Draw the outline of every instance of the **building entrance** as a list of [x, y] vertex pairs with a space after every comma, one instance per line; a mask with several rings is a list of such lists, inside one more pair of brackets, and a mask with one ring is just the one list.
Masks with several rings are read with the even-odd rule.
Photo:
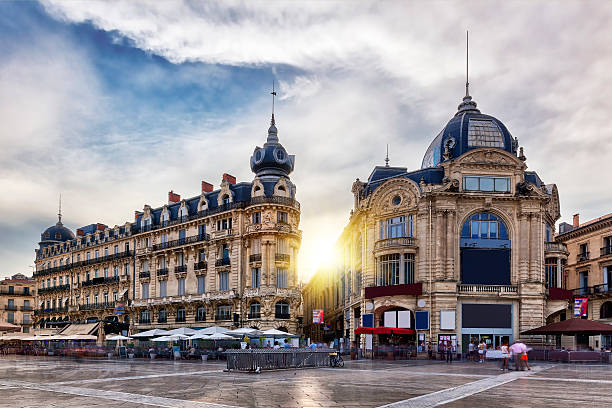
[[503, 344], [509, 344], [512, 337], [511, 335], [503, 335], [487, 333], [476, 333], [472, 334], [462, 334], [462, 349], [463, 353], [467, 353], [469, 350], [469, 344], [473, 342], [477, 346], [483, 340], [487, 346], [487, 350], [495, 350]]

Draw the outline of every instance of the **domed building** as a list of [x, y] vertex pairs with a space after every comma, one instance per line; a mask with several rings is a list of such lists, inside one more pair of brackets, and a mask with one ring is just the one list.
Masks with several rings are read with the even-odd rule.
[[42, 248], [52, 245], [64, 243], [71, 240], [75, 238], [74, 234], [71, 230], [64, 226], [61, 220], [61, 212], [58, 216], [58, 221], [55, 225], [48, 228], [41, 234], [41, 240], [39, 243], [39, 247]]
[[[319, 341], [355, 342], [368, 349], [377, 345], [415, 342], [420, 347], [430, 340], [434, 345], [446, 341], [457, 347], [458, 353], [467, 351], [469, 343], [484, 341], [491, 348], [521, 338], [522, 331], [545, 324], [567, 308], [571, 292], [566, 290], [563, 265], [567, 258], [566, 246], [554, 242], [555, 223], [561, 217], [557, 187], [543, 182], [536, 172], [528, 170], [522, 149], [501, 120], [480, 111], [467, 91], [458, 110], [433, 140], [424, 155], [420, 169], [412, 171], [402, 167], [385, 166], [376, 166], [366, 181], [356, 180], [353, 184], [354, 204], [349, 221], [337, 243], [337, 251], [341, 261], [332, 278], [329, 271], [324, 271], [326, 284], [321, 288], [306, 286], [304, 303], [307, 307], [316, 308], [319, 296], [336, 298], [334, 307], [326, 308], [323, 320], [329, 329], [323, 330], [311, 321], [312, 312], [305, 310], [307, 334]], [[370, 329], [359, 329], [363, 333], [376, 332], [377, 326], [395, 329], [397, 334], [391, 339], [386, 328], [373, 335], [355, 333], [355, 329], [362, 326]], [[544, 267], [554, 262], [557, 268]], [[311, 282], [322, 281], [315, 276]]]

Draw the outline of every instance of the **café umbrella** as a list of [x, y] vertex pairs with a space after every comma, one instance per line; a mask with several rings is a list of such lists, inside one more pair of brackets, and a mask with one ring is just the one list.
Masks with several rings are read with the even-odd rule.
[[132, 338], [151, 337], [160, 336], [169, 334], [169, 331], [161, 329], [153, 329], [144, 332], [138, 333], [131, 335]]

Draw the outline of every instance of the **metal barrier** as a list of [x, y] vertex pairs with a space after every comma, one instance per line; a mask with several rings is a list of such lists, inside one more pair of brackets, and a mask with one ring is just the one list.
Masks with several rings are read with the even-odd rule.
[[329, 366], [329, 353], [337, 351], [332, 349], [318, 349], [314, 350], [306, 349], [250, 349], [246, 350], [228, 350], [225, 352], [227, 359], [227, 370], [250, 371], [311, 367], [322, 367]]

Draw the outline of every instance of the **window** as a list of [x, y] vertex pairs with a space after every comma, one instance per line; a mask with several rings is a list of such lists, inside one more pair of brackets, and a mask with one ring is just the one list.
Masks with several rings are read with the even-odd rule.
[[57, 278], [54, 277], [53, 280], [53, 287], [56, 287], [57, 285]]
[[104, 278], [107, 279], [108, 277], [108, 267], [105, 267], [104, 270]]
[[177, 322], [185, 322], [186, 320], [186, 312], [185, 308], [179, 308], [178, 310], [177, 308], [176, 321]]
[[77, 254], [77, 262], [80, 262], [81, 258], [80, 260], [80, 254]]
[[588, 244], [586, 243], [582, 243], [584, 244], [580, 244], [579, 248], [578, 261], [588, 260], [589, 258]]
[[118, 266], [115, 265], [113, 268], [113, 275], [114, 277], [118, 277]]
[[199, 250], [198, 255], [198, 259], [201, 263], [202, 262], [206, 261], [206, 254], [205, 250]]
[[98, 259], [99, 257], [99, 250], [95, 250], [95, 259]]
[[277, 243], [277, 253], [283, 254], [287, 254], [289, 253], [289, 249], [288, 240], [283, 238], [278, 238]]
[[167, 281], [163, 280], [161, 281], [159, 281], [159, 289], [160, 293], [159, 296], [162, 297], [162, 298], [167, 296]]
[[229, 290], [229, 272], [220, 272], [219, 275], [219, 290], [221, 291], [225, 291]]
[[161, 224], [162, 226], [166, 226], [168, 225], [169, 217], [167, 212], [163, 212], [161, 215]]
[[206, 225], [204, 224], [198, 226], [198, 235], [200, 239], [202, 239], [206, 237]]
[[510, 177], [498, 177], [476, 176], [463, 176], [463, 189], [466, 191], [500, 192], [510, 192]]
[[395, 285], [400, 284], [400, 254], [390, 254], [388, 255], [383, 255], [379, 257], [377, 265], [377, 285], [382, 286]]
[[228, 205], [230, 204], [230, 200], [229, 195], [228, 196], [227, 194], [222, 197], [223, 205]]
[[8, 323], [14, 324], [15, 322], [14, 316], [14, 312], [7, 312], [7, 319]]
[[96, 304], [97, 306], [98, 302], [98, 293], [95, 293], [94, 296], [94, 304]]
[[162, 309], [159, 311], [158, 322], [159, 323], [166, 323], [167, 321], [167, 313], [166, 309]]
[[109, 303], [109, 299], [108, 292], [104, 292], [104, 303], [107, 303], [105, 304]]
[[464, 223], [461, 234], [461, 238], [482, 239], [495, 239], [508, 240], [508, 235], [507, 230], [504, 223], [495, 215], [488, 213], [479, 213], [473, 215]]
[[129, 274], [129, 265], [130, 264], [126, 263], [124, 265], [124, 274], [127, 275]]
[[177, 292], [179, 296], [185, 295], [185, 278], [180, 278], [178, 279], [177, 280], [178, 292]]
[[116, 290], [114, 290], [113, 293], [113, 301], [116, 302], [118, 301], [118, 294]]
[[407, 216], [402, 216], [394, 217], [384, 220], [380, 221], [379, 226], [379, 235], [381, 240], [384, 239], [396, 238], [405, 237], [413, 237], [413, 218], [412, 214]]
[[288, 278], [288, 272], [286, 268], [277, 268], [276, 281], [276, 287], [279, 288], [287, 288], [288, 284], [287, 280]]
[[252, 280], [251, 284], [252, 288], [259, 288], [260, 286], [260, 268], [252, 268]]
[[261, 212], [254, 212], [252, 215], [252, 224], [260, 224], [261, 222]]
[[469, 119], [468, 140], [468, 147], [493, 147], [504, 148], [504, 140], [501, 131], [495, 122], [491, 120], [481, 120]]
[[250, 304], [249, 309], [249, 313], [248, 318], [253, 319], [257, 319], [261, 317], [260, 313], [261, 309], [261, 307], [260, 303], [255, 301]]
[[179, 243], [184, 243], [186, 238], [186, 231], [185, 229], [181, 229], [180, 231], [179, 229]]
[[231, 307], [228, 305], [218, 305], [216, 309], [216, 320], [230, 320], [231, 311]]
[[217, 229], [218, 231], [232, 229], [232, 218], [224, 218], [226, 219], [218, 220], [217, 223]]
[[142, 283], [142, 298], [144, 299], [148, 299], [149, 297], [149, 283]]
[[287, 212], [279, 211], [277, 213], [277, 222], [280, 223], [288, 224], [288, 214]]
[[114, 254], [118, 254], [119, 252], [119, 247], [118, 245], [114, 245]]
[[261, 240], [259, 239], [253, 239], [252, 242], [252, 254], [261, 254]]
[[184, 221], [187, 219], [188, 214], [188, 210], [186, 206], [182, 206], [184, 207], [181, 207], [179, 217], [180, 215], [181, 220]]
[[146, 259], [142, 264], [142, 268], [144, 272], [149, 272], [149, 263]]
[[558, 281], [557, 270], [558, 272], [557, 263], [557, 258], [545, 258], [545, 270], [546, 280], [545, 284], [547, 288], [553, 287], [554, 288], [558, 287]]
[[407, 253], [403, 255], [404, 259], [404, 263], [403, 274], [401, 283], [406, 284], [411, 284], [415, 282], [414, 272], [415, 268], [414, 269], [415, 261], [415, 254]]
[[87, 271], [86, 274], [86, 281], [90, 281], [90, 271]]
[[275, 318], [286, 319], [290, 317], [289, 309], [289, 305], [287, 302], [281, 301], [282, 302], [277, 302], [275, 305]]
[[107, 257], [108, 257], [109, 253], [108, 247], [104, 249], [104, 256]]
[[86, 260], [89, 261], [90, 259], [90, 252], [87, 252], [86, 255]]
[[229, 245], [227, 244], [222, 244], [221, 249], [221, 255], [224, 260], [230, 259], [229, 258]]
[[197, 308], [196, 315], [196, 321], [200, 321], [201, 322], [206, 321], [206, 310], [204, 306], [201, 306]]
[[61, 275], [59, 278], [59, 285], [62, 286], [63, 284], [63, 278]]
[[99, 277], [99, 269], [95, 269], [94, 272], [94, 277], [97, 278]]
[[580, 295], [581, 294], [586, 294], [588, 290], [588, 271], [584, 271], [579, 273]]
[[150, 311], [148, 310], [142, 310], [140, 314], [140, 323], [150, 323]]
[[196, 293], [201, 294], [205, 293], [205, 276], [201, 275], [197, 277], [198, 292]]

